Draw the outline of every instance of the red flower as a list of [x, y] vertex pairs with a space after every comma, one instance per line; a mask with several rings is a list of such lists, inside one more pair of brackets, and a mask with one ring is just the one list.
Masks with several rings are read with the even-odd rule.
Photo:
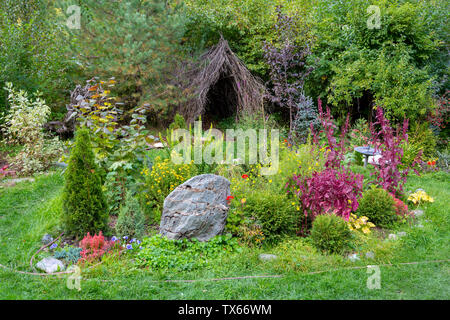
[[242, 176], [243, 179], [247, 179], [250, 177], [246, 174], [245, 174], [243, 175]]
[[431, 163], [433, 162], [429, 161], [426, 163], [431, 166], [433, 164]]
[[7, 168], [8, 170], [9, 166], [10, 165], [6, 165], [1, 168], [2, 171], [6, 171]]
[[432, 162], [433, 167], [434, 166], [436, 165], [436, 161], [434, 159]]
[[235, 198], [233, 196], [229, 196], [225, 199], [228, 201], [230, 201]]

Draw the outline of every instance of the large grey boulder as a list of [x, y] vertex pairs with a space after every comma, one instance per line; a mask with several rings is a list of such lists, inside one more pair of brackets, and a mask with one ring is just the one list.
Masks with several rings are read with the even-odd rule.
[[47, 273], [52, 273], [57, 272], [64, 271], [65, 267], [63, 263], [59, 260], [55, 258], [51, 257], [49, 257], [42, 259], [36, 266], [37, 269], [44, 271]]
[[230, 182], [223, 177], [210, 174], [204, 174], [192, 178], [176, 188], [165, 200], [160, 226], [160, 233], [170, 239], [195, 238], [201, 241], [207, 241], [211, 238], [222, 233], [225, 226], [228, 213], [227, 197], [230, 195]]

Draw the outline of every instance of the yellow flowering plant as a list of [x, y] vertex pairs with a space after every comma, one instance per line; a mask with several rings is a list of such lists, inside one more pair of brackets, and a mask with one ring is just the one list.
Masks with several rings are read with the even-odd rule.
[[434, 201], [435, 200], [424, 191], [422, 190], [417, 190], [416, 192], [412, 194], [408, 197], [408, 201], [410, 201], [414, 203], [415, 205], [419, 205], [422, 203], [426, 202], [433, 203]]
[[359, 231], [365, 234], [369, 234], [371, 232], [371, 228], [373, 228], [376, 226], [371, 222], [369, 222], [367, 217], [365, 216], [357, 217], [354, 213], [350, 214], [349, 219], [347, 222], [349, 229], [353, 231]]
[[169, 159], [163, 159], [160, 157], [156, 157], [151, 168], [147, 167], [143, 168], [140, 173], [144, 178], [144, 194], [146, 206], [153, 210], [155, 222], [159, 221], [163, 204], [165, 199], [175, 188], [189, 179], [196, 174], [196, 169], [192, 161], [188, 164], [175, 164]]

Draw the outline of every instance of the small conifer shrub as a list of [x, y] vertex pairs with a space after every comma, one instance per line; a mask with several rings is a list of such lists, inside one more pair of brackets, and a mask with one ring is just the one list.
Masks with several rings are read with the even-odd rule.
[[372, 188], [364, 192], [362, 197], [359, 201], [359, 206], [357, 212], [357, 216], [365, 216], [372, 222], [376, 225], [380, 227], [387, 228], [391, 227], [394, 223], [398, 221], [394, 199], [389, 192], [385, 190], [380, 188], [372, 187]]
[[314, 245], [319, 250], [330, 253], [342, 253], [350, 247], [352, 235], [347, 223], [343, 218], [332, 214], [321, 214], [314, 219], [311, 231], [311, 238]]
[[102, 184], [98, 169], [95, 163], [94, 154], [91, 148], [91, 143], [88, 129], [79, 129], [76, 134], [76, 142], [70, 156], [67, 169], [65, 173], [65, 184], [63, 194], [63, 224], [67, 234], [79, 237], [83, 236], [89, 232], [93, 234], [107, 230], [107, 205], [102, 190]]
[[117, 222], [115, 227], [117, 235], [121, 238], [125, 236], [137, 238], [141, 238], [144, 234], [145, 230], [145, 218], [141, 210], [138, 200], [133, 196], [131, 192], [128, 192], [126, 196], [125, 202], [120, 209], [120, 211]]

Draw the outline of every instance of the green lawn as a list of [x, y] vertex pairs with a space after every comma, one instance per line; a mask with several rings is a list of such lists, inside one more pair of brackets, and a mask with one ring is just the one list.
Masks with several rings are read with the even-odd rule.
[[[155, 272], [135, 269], [130, 260], [124, 258], [117, 261], [107, 260], [101, 265], [90, 270], [82, 270], [81, 291], [71, 290], [66, 287], [66, 277], [42, 277], [19, 274], [0, 268], [0, 299], [450, 299], [450, 268], [449, 262], [397, 265], [406, 262], [418, 262], [450, 259], [449, 243], [450, 239], [449, 224], [450, 175], [440, 173], [408, 178], [407, 190], [413, 191], [417, 188], [422, 188], [435, 199], [434, 203], [427, 206], [422, 220], [423, 228], [404, 226], [399, 231], [406, 231], [408, 235], [395, 243], [373, 239], [371, 250], [377, 254], [375, 260], [362, 259], [354, 263], [340, 256], [320, 254], [314, 250], [307, 239], [288, 239], [275, 247], [260, 249], [246, 249], [222, 259], [213, 261], [204, 269], [188, 272]], [[13, 188], [0, 189], [0, 264], [16, 270], [31, 271], [29, 264], [32, 255], [39, 249], [41, 236], [48, 232], [58, 234], [58, 220], [61, 204], [59, 198], [64, 180], [58, 172], [48, 176], [41, 176], [33, 183], [27, 182], [19, 184]], [[395, 266], [381, 266], [381, 289], [369, 290], [365, 284], [369, 275], [365, 266], [389, 263]], [[215, 278], [258, 275], [281, 275], [281, 278], [243, 279], [215, 281], [203, 281]], [[257, 259], [261, 252], [277, 254], [280, 258], [273, 262], [262, 262]], [[201, 281], [189, 283], [185, 282], [164, 282], [168, 279], [196, 279]], [[361, 269], [344, 269], [361, 265]], [[310, 274], [316, 271], [328, 271], [320, 274]]]

